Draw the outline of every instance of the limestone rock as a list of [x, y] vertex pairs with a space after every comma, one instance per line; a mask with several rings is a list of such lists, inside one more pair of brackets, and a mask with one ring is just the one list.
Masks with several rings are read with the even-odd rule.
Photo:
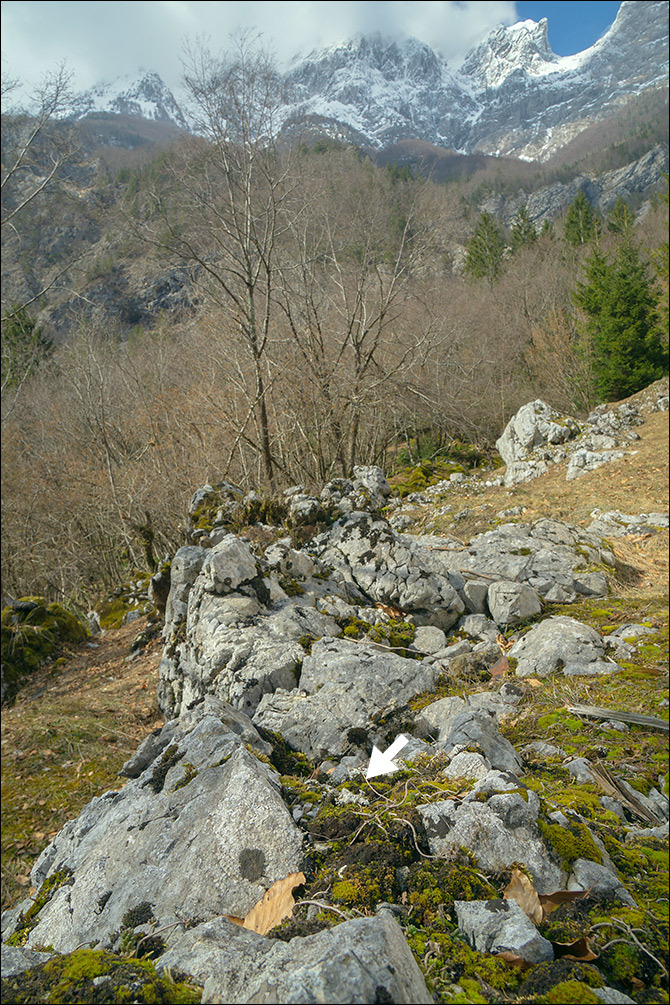
[[170, 573], [170, 589], [166, 604], [164, 638], [169, 638], [178, 623], [186, 618], [188, 594], [201, 569], [207, 554], [206, 549], [195, 546], [186, 546], [179, 549], [172, 559]]
[[401, 538], [385, 520], [376, 520], [367, 513], [355, 512], [348, 518], [339, 522], [320, 540], [316, 539], [319, 556], [324, 562], [342, 570], [348, 581], [364, 597], [398, 607], [403, 611], [413, 615], [417, 624], [430, 624], [445, 630], [454, 624], [464, 609], [464, 604], [449, 578], [449, 569], [439, 571], [435, 566], [430, 552], [405, 538]]
[[446, 644], [446, 636], [442, 630], [433, 626], [424, 626], [416, 629], [415, 636], [413, 642], [413, 647], [421, 653], [430, 654], [435, 654], [444, 648]]
[[567, 886], [567, 890], [589, 890], [591, 895], [597, 896], [599, 894], [610, 895], [628, 906], [637, 906], [635, 900], [626, 889], [617, 875], [610, 869], [598, 863], [584, 859], [577, 859], [573, 864]]
[[515, 771], [519, 770], [522, 762], [512, 745], [497, 730], [495, 717], [489, 710], [468, 708], [457, 714], [451, 725], [447, 736], [443, 743], [447, 748], [460, 744], [466, 745], [473, 744], [480, 748], [491, 766], [502, 770]]
[[509, 951], [514, 953], [531, 963], [539, 963], [554, 959], [554, 953], [550, 942], [542, 937], [518, 904], [512, 900], [491, 900], [487, 901], [455, 901], [455, 906], [460, 930], [464, 932], [471, 946], [479, 951], [493, 954]]
[[598, 451], [585, 449], [581, 449], [574, 452], [570, 457], [566, 474], [566, 480], [570, 481], [587, 473], [605, 464], [619, 459], [624, 456], [624, 452], [620, 450], [604, 450]]
[[[55, 872], [68, 869], [72, 875], [43, 908], [26, 946], [51, 945], [60, 952], [70, 951], [83, 942], [98, 940], [108, 942], [121, 927], [124, 914], [142, 903], [148, 903], [158, 924], [170, 924], [179, 918], [208, 919], [224, 914], [244, 916], [272, 883], [302, 868], [302, 837], [281, 797], [277, 773], [244, 748], [239, 715], [211, 699], [181, 717], [169, 747], [137, 777], [130, 780], [120, 792], [109, 792], [91, 801], [41, 854], [31, 873], [35, 887]], [[255, 733], [249, 722], [246, 735]]]
[[562, 615], [546, 619], [535, 626], [511, 648], [508, 655], [518, 660], [516, 672], [518, 677], [536, 676], [542, 677], [559, 670], [572, 675], [579, 673], [587, 674], [612, 672], [618, 669], [617, 665], [606, 660], [603, 641], [598, 632], [574, 619]]
[[505, 870], [515, 862], [523, 862], [528, 869], [538, 893], [549, 893], [561, 888], [565, 878], [560, 868], [553, 863], [541, 838], [537, 822], [540, 801], [534, 792], [528, 791], [525, 799], [518, 791], [495, 793], [485, 802], [465, 800], [459, 805], [449, 800], [418, 806], [426, 832], [431, 852], [447, 859], [464, 847], [474, 855], [483, 871], [492, 873]]
[[493, 620], [500, 625], [510, 625], [525, 621], [541, 613], [541, 604], [539, 594], [529, 585], [512, 582], [501, 581], [490, 585], [488, 592], [488, 604]]
[[555, 444], [564, 442], [576, 434], [579, 429], [578, 424], [572, 419], [561, 418], [549, 405], [539, 399], [521, 407], [508, 423], [503, 433], [495, 444], [506, 465], [513, 461], [525, 460], [533, 449], [543, 443]]
[[595, 509], [590, 515], [594, 518], [587, 529], [589, 533], [607, 538], [624, 536], [630, 534], [655, 533], [659, 530], [668, 529], [669, 521], [668, 514], [659, 513], [641, 514], [624, 514], [617, 510], [604, 512]]
[[371, 717], [375, 712], [399, 708], [415, 695], [434, 687], [439, 671], [433, 666], [347, 640], [321, 639], [313, 645], [311, 655], [304, 659], [298, 692], [281, 691], [263, 698], [253, 718], [255, 724], [280, 733], [292, 747], [318, 759], [345, 754], [352, 741], [348, 737], [350, 730], [367, 730], [371, 728]]
[[204, 984], [203, 1002], [208, 1003], [330, 1003], [334, 1002], [363, 1003], [386, 1001], [402, 1003], [432, 1003], [432, 998], [399, 926], [389, 911], [382, 911], [375, 917], [348, 921], [314, 935], [285, 942], [265, 938], [219, 919], [198, 926], [187, 932], [161, 958], [158, 966], [184, 970]]
[[42, 952], [3, 944], [1, 948], [1, 977], [5, 979], [30, 969], [46, 962], [55, 954], [51, 952]]

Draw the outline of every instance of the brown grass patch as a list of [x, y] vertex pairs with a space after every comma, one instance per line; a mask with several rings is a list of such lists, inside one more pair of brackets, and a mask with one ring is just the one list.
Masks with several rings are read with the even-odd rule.
[[162, 723], [156, 697], [161, 640], [154, 640], [131, 663], [126, 662], [132, 640], [145, 624], [145, 618], [70, 649], [64, 664], [54, 663], [39, 670], [2, 716], [2, 909], [29, 892], [29, 872], [37, 856], [68, 819], [73, 818], [90, 799], [110, 789], [120, 789], [124, 783], [117, 774], [121, 766], [147, 734]]

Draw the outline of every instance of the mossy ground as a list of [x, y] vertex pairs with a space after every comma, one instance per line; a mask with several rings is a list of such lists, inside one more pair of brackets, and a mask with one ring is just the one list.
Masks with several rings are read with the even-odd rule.
[[203, 988], [178, 977], [172, 980], [169, 975], [159, 976], [150, 962], [116, 956], [110, 953], [80, 948], [75, 952], [55, 957], [43, 964], [16, 976], [2, 980], [2, 1000], [20, 1005], [31, 1003], [38, 1005], [58, 1005], [62, 1003], [135, 1003], [181, 1005], [200, 1002]]

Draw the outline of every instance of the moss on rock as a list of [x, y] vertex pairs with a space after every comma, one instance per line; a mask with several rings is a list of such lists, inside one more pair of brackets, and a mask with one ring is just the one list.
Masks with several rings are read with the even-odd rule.
[[6, 700], [14, 695], [24, 677], [37, 669], [41, 664], [57, 655], [63, 644], [83, 642], [88, 636], [88, 628], [77, 617], [57, 602], [47, 604], [43, 597], [25, 597], [4, 608], [1, 615], [1, 653]]
[[32, 929], [37, 925], [40, 911], [51, 899], [57, 890], [70, 882], [72, 873], [70, 869], [64, 868], [47, 877], [43, 882], [32, 904], [25, 913], [20, 913], [16, 926], [16, 930], [8, 940], [8, 944], [19, 947], [24, 946]]
[[57, 956], [35, 968], [2, 980], [2, 1000], [18, 1005], [76, 1003], [169, 1003], [173, 1005], [186, 1005], [200, 1002], [203, 988], [187, 982], [181, 977], [175, 980], [157, 975], [153, 965], [145, 960], [128, 960], [101, 950], [80, 949], [71, 953]]

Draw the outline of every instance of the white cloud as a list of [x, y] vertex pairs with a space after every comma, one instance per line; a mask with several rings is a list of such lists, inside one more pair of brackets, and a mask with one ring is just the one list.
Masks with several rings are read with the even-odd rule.
[[74, 73], [76, 86], [83, 89], [96, 82], [136, 71], [139, 66], [156, 69], [170, 87], [179, 91], [182, 47], [185, 37], [208, 36], [213, 50], [225, 48], [229, 34], [238, 27], [256, 27], [284, 65], [297, 53], [345, 40], [357, 32], [381, 31], [390, 35], [414, 35], [439, 49], [447, 59], [457, 61], [497, 23], [512, 24], [517, 18], [514, 2], [468, 2], [385, 0], [336, 0], [332, 2], [275, 2], [271, 0], [244, 0], [240, 2], [207, 2], [203, 0], [141, 0], [137, 2], [104, 2], [97, 0], [46, 2], [39, 0], [6, 0], [2, 5], [3, 25], [3, 72], [35, 84], [43, 73], [64, 60]]

